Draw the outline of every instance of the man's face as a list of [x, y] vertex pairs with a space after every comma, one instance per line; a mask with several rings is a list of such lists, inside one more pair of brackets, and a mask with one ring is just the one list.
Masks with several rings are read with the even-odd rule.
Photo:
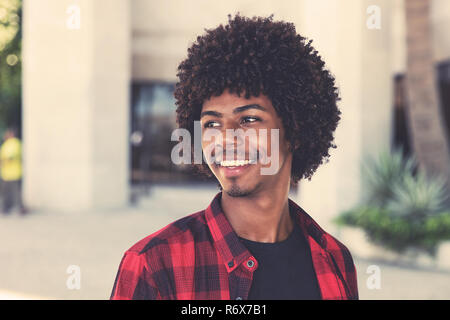
[[[221, 160], [228, 160], [229, 155], [234, 159], [242, 159], [242, 154], [247, 161], [236, 162], [228, 161], [217, 163], [208, 163], [209, 167], [220, 183], [223, 189], [228, 195], [236, 197], [250, 195], [265, 189], [269, 190], [280, 186], [284, 182], [289, 185], [292, 157], [285, 139], [285, 132], [281, 120], [278, 116], [269, 98], [263, 95], [246, 99], [226, 90], [219, 96], [214, 96], [204, 102], [201, 112], [202, 146], [205, 155], [211, 154]], [[259, 159], [254, 163], [246, 163], [254, 158], [255, 153], [259, 157], [266, 155], [266, 161], [263, 165]], [[217, 140], [210, 138], [213, 131], [216, 133], [220, 132], [222, 139]], [[273, 129], [279, 133], [277, 139], [272, 139], [271, 134]], [[229, 134], [232, 129], [235, 133], [242, 132], [235, 137]], [[240, 158], [236, 155], [240, 149], [242, 153]], [[256, 133], [257, 140], [254, 135], [249, 133]]]

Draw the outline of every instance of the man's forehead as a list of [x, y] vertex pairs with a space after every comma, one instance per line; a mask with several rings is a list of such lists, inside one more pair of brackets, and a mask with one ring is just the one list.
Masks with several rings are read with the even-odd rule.
[[204, 102], [202, 110], [231, 108], [232, 109], [247, 105], [253, 105], [251, 104], [259, 105], [266, 109], [270, 109], [273, 108], [269, 98], [262, 94], [257, 97], [251, 96], [247, 100], [241, 93], [241, 98], [235, 93], [229, 93], [228, 91], [224, 91], [221, 95], [217, 96], [213, 96]]

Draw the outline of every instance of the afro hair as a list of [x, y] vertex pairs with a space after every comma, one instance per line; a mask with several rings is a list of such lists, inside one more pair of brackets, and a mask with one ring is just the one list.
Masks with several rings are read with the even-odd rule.
[[[205, 29], [205, 34], [198, 37], [189, 49], [187, 58], [179, 64], [177, 75], [179, 80], [176, 84], [174, 95], [176, 101], [178, 126], [188, 130], [193, 137], [194, 122], [199, 120], [203, 102], [213, 96], [220, 96], [226, 89], [239, 96], [243, 95], [247, 98], [264, 94], [271, 100], [272, 104], [283, 124], [293, 157], [291, 173], [291, 183], [296, 184], [301, 178], [310, 179], [320, 164], [329, 158], [329, 147], [336, 148], [333, 135], [342, 114], [337, 107], [339, 96], [334, 77], [324, 66], [325, 64], [318, 53], [311, 45], [312, 41], [297, 34], [293, 23], [281, 21], [273, 21], [273, 14], [266, 18], [260, 17], [246, 18], [237, 13], [233, 19], [229, 13], [227, 26], [220, 25], [214, 29]], [[207, 164], [201, 164], [196, 166], [199, 172], [212, 176]]]

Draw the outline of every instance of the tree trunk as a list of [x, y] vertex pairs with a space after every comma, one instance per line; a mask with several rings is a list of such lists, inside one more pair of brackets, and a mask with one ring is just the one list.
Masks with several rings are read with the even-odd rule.
[[430, 0], [405, 0], [407, 32], [407, 70], [406, 74], [407, 100], [407, 114], [410, 137], [412, 146], [420, 167], [425, 170], [428, 176], [434, 176], [438, 175], [446, 180], [448, 186], [450, 186], [450, 158], [446, 134], [436, 84], [432, 45], [432, 34], [430, 26]]

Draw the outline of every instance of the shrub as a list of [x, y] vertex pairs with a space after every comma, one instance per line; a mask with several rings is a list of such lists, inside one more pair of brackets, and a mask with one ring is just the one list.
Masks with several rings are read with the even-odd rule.
[[410, 248], [426, 251], [433, 256], [436, 252], [437, 245], [442, 241], [450, 238], [450, 210], [447, 206], [448, 194], [444, 181], [436, 177], [427, 178], [423, 171], [417, 168], [417, 164], [414, 158], [404, 158], [400, 150], [395, 150], [391, 155], [385, 152], [381, 154], [379, 158], [374, 160], [369, 160], [363, 169], [364, 185], [366, 193], [362, 205], [342, 213], [336, 221], [338, 224], [358, 227], [363, 229], [371, 241], [400, 253]]

